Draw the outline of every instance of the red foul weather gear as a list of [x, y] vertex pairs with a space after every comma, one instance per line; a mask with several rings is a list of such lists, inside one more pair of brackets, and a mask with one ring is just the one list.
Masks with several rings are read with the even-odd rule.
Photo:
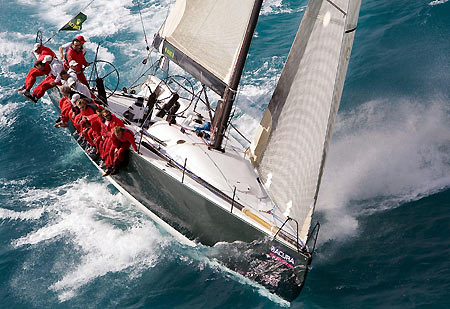
[[71, 47], [67, 53], [67, 63], [70, 63], [70, 61], [75, 60], [78, 64], [76, 68], [76, 71], [77, 77], [79, 81], [87, 86], [89, 86], [83, 71], [83, 66], [88, 66], [88, 63], [85, 58], [83, 51], [78, 51]]
[[75, 117], [72, 121], [74, 125], [78, 132], [82, 132], [80, 131], [82, 130], [80, 125], [79, 122], [80, 121], [82, 116], [88, 116], [94, 114], [94, 111], [89, 107], [85, 107], [87, 108], [83, 111], [79, 111], [81, 112], [77, 115]]
[[[28, 91], [32, 88], [36, 80], [36, 77], [41, 76], [47, 74], [49, 74], [51, 70], [50, 65], [49, 63], [45, 63], [44, 66], [44, 70], [40, 70], [34, 67], [29, 71], [25, 80], [25, 89]], [[55, 53], [49, 48], [42, 45], [39, 50], [38, 59], [39, 60], [41, 61], [46, 57], [44, 56], [49, 55], [53, 57], [56, 57]]]
[[54, 88], [53, 87], [57, 84], [53, 84], [55, 80], [55, 78], [53, 75], [49, 75], [37, 86], [36, 86], [33, 92], [33, 95], [38, 99], [42, 97], [48, 89]]
[[135, 151], [137, 151], [137, 147], [135, 143], [134, 134], [130, 130], [126, 129], [122, 132], [122, 136], [119, 138], [116, 137], [115, 143], [110, 147], [107, 158], [105, 164], [107, 167], [116, 166], [125, 160], [125, 155], [131, 144]]
[[62, 97], [59, 102], [59, 106], [61, 111], [60, 117], [62, 122], [67, 123], [69, 119], [70, 114], [72, 110], [72, 105], [70, 99], [66, 97]]

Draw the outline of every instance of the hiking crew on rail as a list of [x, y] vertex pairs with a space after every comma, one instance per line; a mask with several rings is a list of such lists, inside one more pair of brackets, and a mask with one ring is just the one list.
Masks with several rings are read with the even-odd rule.
[[[33, 49], [37, 59], [27, 75], [23, 86], [18, 89], [19, 93], [35, 103], [43, 96], [48, 89], [58, 86], [62, 96], [59, 102], [60, 114], [55, 124], [55, 128], [67, 128], [72, 123], [75, 129], [74, 136], [78, 136], [77, 141], [93, 160], [100, 160], [98, 164], [105, 169], [103, 176], [117, 173], [120, 167], [126, 163], [127, 154], [131, 145], [136, 152], [138, 151], [135, 141], [133, 132], [125, 127], [124, 122], [95, 101], [95, 95], [89, 90], [89, 86], [83, 72], [84, 68], [90, 65], [84, 57], [86, 51], [83, 46], [85, 39], [79, 36], [70, 43], [63, 45], [59, 49], [61, 59], [60, 61], [51, 49], [39, 43], [35, 44]], [[39, 76], [48, 75], [35, 88], [31, 94], [30, 91]], [[64, 65], [61, 61], [64, 57]]]

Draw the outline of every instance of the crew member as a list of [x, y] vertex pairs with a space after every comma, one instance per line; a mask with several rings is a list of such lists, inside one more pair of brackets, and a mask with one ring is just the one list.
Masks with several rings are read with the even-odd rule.
[[83, 45], [85, 41], [83, 36], [78, 36], [77, 38], [73, 40], [71, 46], [67, 52], [67, 60], [66, 65], [68, 65], [74, 59], [77, 63], [76, 72], [78, 80], [82, 83], [89, 87], [89, 86], [83, 71], [85, 67], [89, 66], [91, 64], [86, 61], [85, 56], [83, 50]]
[[102, 132], [107, 129], [106, 128], [105, 124], [103, 123], [104, 119], [102, 115], [103, 107], [98, 107], [94, 114], [87, 116], [82, 116], [83, 120], [87, 120], [90, 124], [89, 131], [88, 129], [87, 134], [92, 141], [94, 146], [95, 146], [95, 153], [93, 154], [100, 154], [100, 146], [103, 141], [102, 136]]
[[[76, 41], [80, 42], [85, 41], [83, 36], [79, 36], [73, 40], [72, 41], [62, 45], [59, 48], [60, 56], [60, 60], [66, 60], [66, 57], [67, 53], [73, 45], [75, 41]], [[83, 42], [81, 49], [84, 55], [86, 52], [86, 51], [84, 47], [84, 43]]]
[[135, 141], [133, 132], [126, 128], [117, 126], [113, 129], [113, 133], [116, 139], [114, 146], [110, 150], [107, 157], [105, 164], [107, 168], [102, 176], [104, 177], [113, 174], [117, 173], [119, 167], [125, 160], [126, 153], [131, 145], [136, 153], [138, 150]]
[[60, 74], [63, 68], [62, 63], [56, 58], [51, 57], [50, 55], [46, 55], [42, 61], [42, 63], [46, 64], [50, 64], [51, 70], [48, 75], [34, 90], [32, 96], [35, 101], [39, 100], [45, 93], [47, 90], [52, 88], [58, 84], [61, 85], [61, 79]]
[[106, 160], [106, 157], [112, 147], [114, 147], [114, 143], [116, 143], [116, 138], [114, 134], [112, 134], [112, 129], [117, 126], [121, 127], [125, 127], [123, 121], [118, 118], [114, 115], [108, 110], [104, 109], [102, 113], [105, 120], [105, 125], [104, 130], [102, 133], [102, 137], [103, 141], [100, 146], [100, 154], [103, 160]]
[[70, 100], [70, 98], [71, 90], [69, 86], [65, 85], [60, 88], [60, 91], [62, 95], [62, 97], [59, 102], [60, 111], [61, 111], [59, 120], [60, 121], [55, 124], [55, 127], [60, 128], [64, 128], [68, 127], [68, 122], [72, 108], [72, 104]]
[[80, 112], [76, 115], [72, 115], [73, 120], [73, 124], [79, 133], [80, 131], [81, 133], [81, 128], [79, 124], [79, 120], [80, 121], [82, 116], [88, 116], [94, 114], [94, 113], [93, 109], [87, 106], [87, 104], [86, 100], [81, 98], [76, 101], [76, 106], [79, 108]]
[[33, 48], [33, 50], [37, 57], [37, 61], [35, 63], [33, 68], [29, 70], [25, 80], [24, 86], [18, 89], [19, 93], [28, 97], [29, 99], [31, 96], [30, 91], [33, 86], [35, 82], [37, 77], [42, 75], [49, 74], [51, 70], [50, 63], [43, 63], [44, 57], [48, 55], [52, 57], [56, 57], [55, 53], [49, 48], [39, 43], [36, 43]]
[[91, 93], [88, 88], [83, 84], [78, 81], [73, 79], [74, 78], [69, 77], [67, 81], [67, 85], [68, 85], [76, 92], [82, 95], [83, 96], [90, 102], [92, 99]]

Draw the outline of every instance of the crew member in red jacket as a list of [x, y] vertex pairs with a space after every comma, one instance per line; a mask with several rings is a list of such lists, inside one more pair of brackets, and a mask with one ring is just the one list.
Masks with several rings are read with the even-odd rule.
[[51, 55], [46, 55], [42, 61], [46, 67], [49, 63], [51, 69], [49, 73], [47, 73], [47, 77], [36, 86], [32, 94], [33, 99], [36, 101], [40, 99], [44, 95], [47, 90], [52, 88], [56, 86], [57, 84], [61, 85], [60, 81], [56, 81], [57, 77], [59, 77], [63, 67], [62, 63], [57, 59], [50, 56]]
[[[37, 77], [42, 75], [49, 74], [51, 70], [50, 63], [43, 63], [44, 57], [48, 55], [52, 57], [56, 57], [55, 53], [49, 48], [37, 42], [34, 46], [33, 50], [37, 56], [37, 61], [32, 69], [30, 69], [25, 80], [24, 86], [18, 89], [19, 93], [27, 96], [31, 96], [30, 91], [33, 86], [35, 82]], [[44, 64], [42, 65], [35, 65], [39, 62]]]
[[103, 160], [107, 159], [106, 158], [107, 153], [108, 154], [110, 149], [113, 145], [115, 138], [114, 134], [112, 134], [112, 129], [117, 126], [121, 127], [125, 127], [123, 121], [118, 118], [114, 115], [108, 110], [104, 109], [102, 113], [103, 116], [105, 120], [106, 129], [103, 133], [103, 142], [100, 150], [100, 154]]
[[94, 112], [92, 108], [87, 106], [87, 101], [81, 98], [76, 101], [76, 106], [80, 109], [80, 113], [74, 117], [73, 125], [74, 125], [78, 132], [81, 132], [81, 128], [79, 124], [79, 120], [80, 121], [82, 116], [88, 116], [94, 114]]
[[86, 42], [83, 36], [79, 36], [73, 40], [72, 44], [67, 53], [67, 58], [66, 67], [74, 59], [77, 63], [76, 72], [78, 80], [79, 81], [89, 87], [89, 85], [83, 72], [84, 68], [90, 65], [90, 63], [86, 61], [83, 49], [83, 44]]
[[133, 132], [126, 128], [117, 126], [113, 129], [113, 133], [116, 139], [114, 144], [111, 148], [108, 154], [105, 164], [107, 168], [102, 176], [107, 176], [113, 174], [117, 172], [120, 164], [125, 161], [125, 157], [126, 153], [131, 145], [136, 153], [138, 150], [135, 141]]
[[94, 143], [97, 153], [101, 154], [100, 153], [100, 147], [102, 140], [103, 142], [102, 136], [102, 132], [107, 130], [106, 129], [106, 125], [103, 123], [104, 119], [102, 115], [103, 107], [98, 107], [95, 114], [88, 116], [87, 118], [91, 125], [90, 129], [88, 133], [88, 134]]
[[81, 130], [80, 133], [83, 138], [88, 142], [91, 147], [95, 147], [95, 145], [92, 139], [92, 135], [89, 134], [89, 133], [91, 129], [91, 124], [88, 118], [84, 117], [80, 119], [79, 125]]
[[60, 121], [55, 124], [55, 127], [61, 128], [65, 128], [69, 126], [68, 125], [69, 116], [72, 110], [72, 104], [70, 100], [70, 98], [71, 90], [69, 86], [65, 85], [60, 88], [60, 91], [62, 95], [62, 97], [59, 102], [59, 106], [61, 111], [59, 120]]

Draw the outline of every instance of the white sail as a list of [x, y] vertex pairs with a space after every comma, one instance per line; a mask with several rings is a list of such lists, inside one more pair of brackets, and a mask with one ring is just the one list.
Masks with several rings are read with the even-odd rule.
[[[360, 0], [310, 0], [275, 91], [262, 120], [254, 142], [251, 146], [251, 160], [257, 168], [261, 178], [273, 200], [286, 216], [297, 220], [299, 227], [299, 235], [302, 241], [306, 241], [312, 215], [314, 210], [333, 125], [339, 105], [358, 17], [360, 4]], [[291, 227], [297, 229], [296, 224], [290, 220]]]
[[166, 57], [177, 63], [184, 69], [212, 89], [222, 95], [225, 87], [229, 85], [251, 18], [253, 10], [257, 7], [254, 0], [178, 0], [172, 9], [166, 21], [160, 30], [154, 44]]

